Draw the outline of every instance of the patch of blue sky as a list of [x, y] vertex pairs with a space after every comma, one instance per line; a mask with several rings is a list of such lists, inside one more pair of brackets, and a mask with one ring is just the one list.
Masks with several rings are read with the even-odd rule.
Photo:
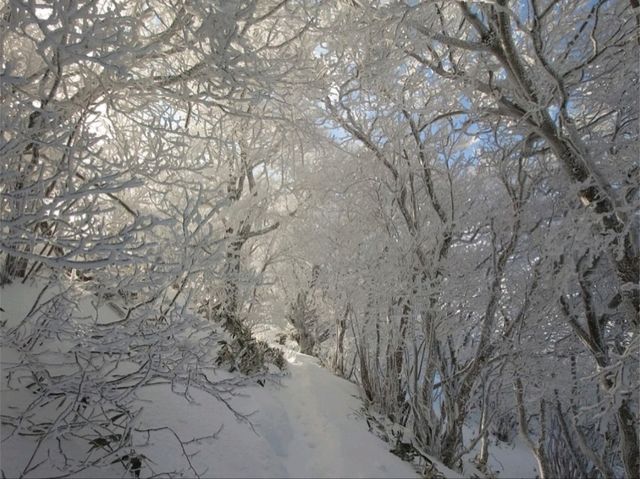
[[351, 138], [351, 135], [335, 121], [328, 119], [318, 119], [313, 123], [322, 131], [324, 131], [327, 136], [333, 141], [340, 143], [347, 141]]
[[518, 3], [517, 10], [517, 14], [519, 18], [519, 19], [523, 20], [528, 21], [533, 18], [532, 11], [530, 4], [530, 2], [526, 1], [522, 1]]
[[471, 99], [466, 95], [464, 93], [460, 93], [457, 98], [458, 103], [462, 106], [462, 108], [467, 110], [471, 109], [473, 104]]
[[547, 111], [549, 114], [553, 122], [557, 125], [560, 111], [560, 107], [554, 104], [552, 104], [547, 107]]
[[[573, 18], [579, 19], [573, 27], [576, 32], [585, 32], [577, 37], [573, 35], [566, 34], [566, 29], [571, 27], [568, 25], [562, 25], [564, 28], [555, 35], [553, 54], [577, 61], [583, 61], [593, 53], [590, 47], [592, 41], [590, 32], [593, 30], [597, 16], [591, 14], [592, 8], [593, 10], [598, 2], [597, 0], [589, 0], [584, 2], [576, 2], [575, 7], [576, 13], [570, 16]], [[558, 4], [554, 9], [559, 18], [568, 18], [567, 14], [562, 12]], [[616, 2], [604, 2], [601, 8], [613, 7], [613, 5], [606, 5]]]
[[329, 51], [328, 44], [325, 42], [321, 42], [314, 47], [313, 52], [314, 57], [319, 58], [321, 58], [329, 53]]

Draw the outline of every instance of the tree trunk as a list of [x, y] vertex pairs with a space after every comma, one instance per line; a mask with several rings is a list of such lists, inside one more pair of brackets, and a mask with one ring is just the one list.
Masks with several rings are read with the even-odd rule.
[[27, 269], [28, 265], [28, 261], [27, 259], [8, 254], [5, 260], [5, 264], [0, 277], [0, 285], [7, 284], [11, 282], [13, 278], [21, 278], [25, 276]]
[[363, 350], [364, 346], [358, 349], [357, 353], [359, 358], [361, 385], [365, 394], [366, 398], [369, 402], [372, 402], [374, 397], [372, 389], [368, 366], [366, 358], [365, 350]]
[[447, 415], [447, 422], [444, 437], [442, 441], [442, 462], [449, 468], [456, 468], [455, 462], [459, 456], [459, 452], [463, 443], [462, 431], [462, 427], [466, 413], [463, 413], [461, 408], [466, 408], [466, 404], [460, 404], [457, 400], [452, 409], [450, 409]]
[[627, 401], [623, 399], [616, 415], [620, 436], [620, 448], [625, 470], [625, 476], [630, 479], [640, 477], [640, 456], [635, 417], [631, 410]]
[[489, 390], [488, 392], [486, 383], [487, 379], [486, 373], [483, 378], [482, 396], [481, 415], [479, 429], [479, 434], [481, 434], [481, 449], [478, 458], [478, 463], [482, 471], [485, 469], [488, 461], [489, 442], [488, 437], [488, 428], [489, 424], [488, 417], [488, 408]]
[[344, 377], [344, 337], [346, 330], [346, 322], [350, 309], [350, 305], [347, 304], [343, 317], [338, 317], [336, 323], [337, 330], [336, 349], [333, 364], [333, 368], [336, 374]]
[[517, 378], [514, 385], [517, 412], [519, 429], [520, 434], [531, 450], [537, 461], [540, 479], [549, 479], [551, 476], [545, 449], [546, 435], [546, 408], [544, 398], [540, 402], [540, 412], [539, 416], [540, 430], [540, 436], [536, 445], [533, 441], [528, 431], [528, 422], [526, 418], [526, 413], [524, 401], [524, 387], [520, 378]]
[[242, 242], [234, 241], [228, 247], [226, 255], [227, 259], [224, 289], [224, 296], [220, 313], [224, 328], [235, 337], [241, 337], [246, 335], [246, 331], [240, 321], [238, 307], [239, 309], [239, 285], [238, 287], [240, 268], [240, 251], [242, 247]]

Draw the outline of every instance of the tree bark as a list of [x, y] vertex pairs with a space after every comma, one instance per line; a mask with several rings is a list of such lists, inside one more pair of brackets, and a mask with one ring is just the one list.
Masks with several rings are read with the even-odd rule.
[[344, 376], [344, 338], [346, 330], [346, 322], [350, 310], [350, 306], [348, 303], [342, 317], [338, 317], [336, 323], [337, 332], [336, 339], [336, 348], [333, 363], [333, 370], [340, 376]]

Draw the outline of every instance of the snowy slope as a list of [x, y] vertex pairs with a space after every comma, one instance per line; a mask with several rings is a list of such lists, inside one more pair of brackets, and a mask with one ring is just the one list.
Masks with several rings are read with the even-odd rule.
[[[194, 395], [198, 404], [188, 404], [184, 399], [159, 388], [149, 388], [145, 398], [150, 400], [142, 422], [145, 428], [163, 421], [185, 439], [210, 434], [224, 425], [216, 439], [204, 441], [191, 449], [200, 451], [191, 460], [195, 470], [203, 477], [372, 477], [389, 477], [402, 478], [419, 477], [410, 466], [389, 452], [388, 445], [369, 433], [365, 422], [356, 416], [356, 412], [361, 405], [355, 385], [334, 376], [318, 365], [315, 359], [292, 351], [289, 358], [290, 374], [277, 381], [268, 381], [263, 388], [256, 383], [239, 391], [240, 395], [233, 399], [232, 404], [237, 411], [248, 416], [250, 423], [238, 422], [225, 406], [203, 394]], [[149, 464], [155, 470], [183, 469], [184, 464], [173, 464], [176, 442], [169, 431], [145, 454], [158, 464]]]
[[[56, 434], [38, 444], [38, 437], [13, 433], [13, 427], [6, 424], [1, 427], [0, 468], [6, 477], [20, 477], [26, 469], [33, 468], [24, 477], [61, 477], [71, 472], [71, 477], [131, 477], [118, 458], [133, 448], [136, 454], [144, 456], [140, 477], [392, 477], [418, 477], [412, 466], [389, 452], [391, 446], [370, 432], [360, 413], [362, 405], [355, 385], [334, 375], [319, 365], [317, 359], [294, 351], [295, 344], [287, 343], [288, 370], [285, 375], [264, 375], [262, 386], [257, 380], [228, 373], [225, 368], [209, 368], [206, 375], [218, 385], [218, 398], [191, 386], [188, 395], [176, 394], [168, 383], [145, 385], [137, 390], [133, 410], [140, 410], [130, 446], [120, 451], [92, 447], [90, 440], [99, 436], [99, 431], [68, 431], [62, 437], [65, 454], [61, 454]], [[4, 422], [26, 408], [31, 410], [27, 417], [46, 423], [57, 415], [56, 403], [31, 407], [35, 397], [28, 389], [16, 387], [17, 381], [8, 382], [8, 375], [26, 354], [15, 349], [15, 344], [3, 340], [1, 372], [0, 408]], [[38, 297], [43, 302], [59, 293], [60, 288], [54, 286], [42, 295], [42, 285], [0, 287], [0, 322], [3, 334], [23, 320]], [[532, 454], [519, 442], [515, 447], [504, 445], [491, 447], [490, 467], [500, 477], [535, 477], [536, 469]], [[78, 323], [77, 332], [93, 320], [103, 325], [120, 320], [109, 306], [97, 306], [92, 295], [78, 297], [72, 320]], [[69, 341], [63, 339], [48, 342], [38, 359], [46, 362], [47, 370], [63, 377], [69, 370], [65, 344]], [[464, 476], [481, 475], [469, 464], [475, 450], [466, 457]], [[458, 478], [462, 476], [433, 461], [446, 478]], [[269, 328], [257, 334], [264, 340], [274, 339], [278, 331]], [[118, 370], [136, 368], [123, 360]], [[88, 457], [89, 463], [100, 460], [100, 467], [81, 462]], [[474, 432], [465, 427], [465, 436], [468, 441]], [[188, 347], [187, 342], [173, 347]]]
[[[135, 406], [142, 411], [136, 419], [131, 446], [143, 460], [139, 477], [418, 477], [411, 466], [388, 452], [389, 446], [369, 432], [365, 422], [356, 414], [361, 406], [355, 385], [332, 375], [312, 358], [289, 350], [289, 372], [282, 377], [268, 376], [263, 388], [256, 380], [228, 374], [224, 369], [216, 369], [214, 380], [230, 386], [218, 399], [194, 387], [189, 390], [189, 398], [171, 391], [170, 384], [147, 385], [137, 390]], [[61, 477], [75, 470], [71, 477], [132, 477], [117, 459], [130, 451], [111, 452], [106, 448], [93, 448], [86, 434], [52, 435], [38, 443], [38, 437], [13, 434], [14, 428], [5, 424], [1, 429], [0, 466], [5, 477], [20, 477], [26, 469], [31, 469], [24, 477]], [[34, 400], [30, 390], [7, 386], [7, 374], [23, 355], [7, 342], [2, 349], [2, 386], [0, 406], [4, 418], [13, 417]], [[42, 288], [13, 285], [0, 290], [1, 320], [12, 327], [25, 316]], [[91, 296], [77, 302], [76, 318], [93, 317], [107, 322], [118, 320], [109, 309], [92, 305]], [[57, 413], [53, 403], [39, 410], [38, 416], [52, 421]], [[50, 347], [57, 349], [54, 358], [64, 358], [64, 342]], [[100, 467], [81, 462], [89, 454], [91, 462], [102, 458]], [[65, 443], [64, 455], [60, 453], [58, 439]], [[56, 372], [63, 375], [65, 366], [60, 366]]]
[[[141, 476], [146, 477], [162, 472], [185, 471], [187, 477], [295, 477], [417, 477], [411, 466], [388, 452], [388, 445], [369, 433], [365, 423], [354, 414], [360, 405], [354, 385], [331, 375], [308, 356], [297, 354], [292, 359], [290, 376], [283, 378], [280, 384], [273, 382], [244, 388], [232, 404], [239, 412], [249, 414], [250, 424], [238, 420], [222, 403], [201, 392], [193, 391], [194, 402], [190, 403], [180, 396], [173, 394], [167, 386], [148, 386], [141, 391], [140, 397], [145, 403], [139, 428], [169, 428], [154, 432], [149, 444], [139, 437], [137, 450], [149, 459]], [[0, 448], [1, 466], [8, 478], [18, 476], [33, 449], [33, 444], [24, 437], [14, 437]], [[116, 464], [108, 469], [83, 470], [79, 477], [123, 477], [123, 468]], [[222, 427], [216, 437], [187, 445], [188, 454], [196, 453], [188, 463], [181, 453], [174, 432], [185, 443], [195, 438], [214, 434]], [[60, 476], [61, 470], [44, 467], [38, 471], [37, 477]], [[52, 454], [52, 464], [61, 465], [61, 459]], [[84, 444], [77, 444], [83, 451], [89, 448]]]
[[290, 360], [291, 375], [283, 380], [282, 386], [269, 386], [265, 393], [271, 397], [271, 404], [263, 409], [256, 419], [257, 429], [271, 445], [276, 455], [280, 457], [289, 477], [417, 477], [409, 465], [388, 452], [389, 446], [370, 433], [364, 421], [355, 414], [361, 406], [354, 384], [336, 377], [320, 366], [314, 358], [298, 353], [292, 353]]
[[[524, 479], [535, 479], [538, 475], [537, 464], [532, 452], [520, 437], [516, 436], [510, 444], [495, 440], [492, 435], [492, 443], [489, 449], [488, 468], [498, 479], [502, 478], [507, 479], [513, 478]], [[473, 463], [474, 458], [480, 454], [480, 444], [478, 443], [470, 452], [463, 457], [463, 467], [464, 475], [468, 477], [480, 474]], [[463, 436], [466, 444], [477, 434], [478, 423], [473, 422], [474, 430], [467, 426], [463, 427]]]

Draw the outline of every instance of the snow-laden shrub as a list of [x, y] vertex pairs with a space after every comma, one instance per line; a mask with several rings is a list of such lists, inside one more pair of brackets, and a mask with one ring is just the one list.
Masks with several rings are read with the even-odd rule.
[[268, 372], [270, 363], [275, 366], [280, 370], [286, 369], [286, 362], [282, 350], [269, 346], [266, 342], [257, 340], [252, 337], [246, 338], [235, 338], [230, 341], [220, 340], [221, 347], [216, 358], [216, 364], [219, 366], [225, 365], [229, 367], [229, 372], [239, 371], [245, 375], [253, 375]]
[[[142, 452], [155, 433], [169, 428], [150, 429], [142, 426], [140, 420], [144, 405], [139, 393], [146, 387], [162, 385], [193, 403], [193, 390], [203, 391], [221, 401], [240, 421], [247, 420], [228, 403], [235, 388], [242, 384], [242, 379], [216, 374], [215, 362], [224, 352], [229, 336], [214, 324], [182, 308], [171, 308], [159, 316], [159, 304], [150, 303], [129, 314], [119, 314], [128, 309], [125, 305], [116, 306], [83, 291], [75, 284], [51, 279], [48, 283], [33, 287], [14, 285], [4, 288], [1, 294], [12, 301], [3, 302], [1, 344], [2, 348], [3, 394], [2, 416], [3, 440], [25, 441], [32, 452], [27, 454], [21, 475], [39, 474], [43, 466], [62, 475], [79, 473], [89, 468], [111, 468], [121, 465], [136, 477], [154, 458], [145, 456]], [[282, 354], [251, 338], [237, 353], [239, 370], [245, 374], [265, 373], [264, 361], [268, 361], [284, 366]], [[183, 440], [175, 431], [171, 431], [176, 440], [176, 456], [182, 456], [189, 464], [189, 446], [194, 440]]]

